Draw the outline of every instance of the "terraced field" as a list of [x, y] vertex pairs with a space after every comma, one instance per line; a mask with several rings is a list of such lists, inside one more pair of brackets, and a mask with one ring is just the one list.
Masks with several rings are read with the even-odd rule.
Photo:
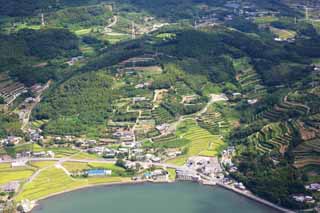
[[320, 139], [317, 138], [317, 139], [306, 141], [304, 142], [294, 149], [295, 161], [294, 165], [298, 168], [303, 167], [314, 164], [316, 165], [320, 165]]
[[263, 112], [256, 116], [256, 118], [262, 118], [260, 117], [267, 119], [271, 121], [277, 121], [285, 119], [287, 114], [290, 112], [293, 112], [297, 115], [295, 116], [302, 115], [307, 115], [310, 111], [309, 107], [305, 105], [297, 103], [287, 101], [287, 96], [283, 98], [282, 102], [267, 110]]
[[164, 108], [160, 106], [161, 107], [157, 107], [154, 111], [153, 109], [152, 114], [156, 122], [156, 124], [169, 123], [174, 121], [174, 117], [172, 116], [170, 112], [169, 112]]
[[87, 180], [84, 179], [78, 180], [73, 179], [65, 174], [63, 170], [52, 167], [53, 168], [46, 169], [39, 174], [33, 181], [23, 186], [23, 190], [16, 198], [17, 201], [24, 200], [22, 199], [36, 200], [55, 193], [64, 191], [65, 190], [69, 190], [74, 189], [78, 187], [84, 186], [87, 184]]
[[263, 127], [260, 131], [253, 134], [248, 137], [249, 142], [256, 145], [256, 149], [263, 153], [270, 152], [274, 150], [278, 151], [279, 153], [284, 154], [292, 138], [291, 134], [291, 130], [288, 124], [279, 122], [277, 123], [272, 123], [267, 125]]
[[197, 120], [200, 126], [201, 127], [210, 131], [211, 133], [219, 135], [223, 135], [229, 132], [230, 126], [229, 122], [220, 114], [222, 113], [212, 111], [208, 111], [200, 117]]
[[249, 59], [243, 58], [234, 61], [234, 66], [237, 72], [237, 79], [242, 89], [242, 93], [246, 94], [247, 97], [252, 99], [253, 98], [259, 98], [264, 95], [266, 94], [266, 90], [262, 83], [261, 77], [259, 76], [250, 64], [248, 60]]
[[34, 170], [26, 167], [16, 168], [11, 168], [11, 164], [5, 163], [1, 163], [0, 166], [0, 185], [3, 184], [7, 183], [11, 181], [24, 181], [28, 179], [34, 172]]
[[194, 95], [194, 91], [188, 86], [184, 83], [184, 82], [180, 81], [176, 83], [175, 86], [175, 90], [177, 94], [181, 96], [186, 95]]
[[56, 162], [57, 161], [40, 161], [36, 162], [32, 162], [31, 165], [32, 166], [40, 169], [43, 168], [49, 167], [54, 165]]
[[180, 148], [185, 146], [189, 144], [191, 141], [187, 139], [183, 138], [178, 138], [177, 136], [173, 135], [168, 135], [170, 136], [160, 138], [155, 140], [154, 139], [154, 144], [156, 147], [171, 148]]
[[168, 161], [168, 163], [172, 163], [175, 164], [180, 165], [184, 164], [188, 157], [193, 156], [199, 155], [211, 157], [216, 156], [219, 152], [223, 148], [225, 144], [219, 137], [221, 136], [213, 135], [208, 131], [204, 129], [199, 126], [192, 120], [188, 120], [183, 123], [178, 128], [178, 133], [179, 137], [180, 137], [188, 140], [192, 142], [186, 146], [187, 150], [186, 154], [177, 158]]
[[81, 160], [85, 159], [88, 160], [92, 160], [99, 159], [100, 157], [96, 155], [83, 152], [78, 152], [80, 153], [75, 154], [70, 158], [74, 159], [78, 159]]
[[91, 168], [88, 165], [88, 163], [76, 162], [64, 162], [62, 165], [70, 172], [72, 173], [73, 172], [85, 170]]
[[69, 148], [50, 148], [47, 150], [53, 151], [55, 154], [55, 158], [59, 158], [68, 157], [77, 153], [79, 151]]

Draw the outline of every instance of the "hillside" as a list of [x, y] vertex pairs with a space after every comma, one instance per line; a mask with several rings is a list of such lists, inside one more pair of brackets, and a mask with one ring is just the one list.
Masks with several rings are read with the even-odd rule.
[[[54, 151], [59, 158], [92, 159], [113, 158], [122, 168], [125, 162], [159, 162], [182, 166], [195, 156], [219, 159], [222, 166], [226, 150], [234, 150], [224, 170], [227, 177], [242, 183], [253, 193], [278, 205], [293, 209], [313, 208], [320, 199], [319, 192], [306, 189], [306, 185], [319, 182], [320, 150], [320, 26], [314, 15], [305, 16], [303, 8], [307, 5], [297, 5], [297, 1], [254, 0], [238, 1], [180, 0], [123, 0], [115, 1], [79, 0], [41, 1], [15, 0], [5, 3], [0, 1], [1, 30], [0, 35], [0, 133], [1, 142], [0, 156], [14, 158], [35, 153], [34, 146], [40, 151]], [[294, 199], [294, 195], [311, 195], [315, 203], [301, 202]], [[128, 176], [141, 175], [145, 170], [123, 168]], [[318, 12], [317, 5], [310, 3], [309, 7]], [[19, 141], [10, 142], [13, 137]], [[52, 174], [58, 169], [52, 169]]]

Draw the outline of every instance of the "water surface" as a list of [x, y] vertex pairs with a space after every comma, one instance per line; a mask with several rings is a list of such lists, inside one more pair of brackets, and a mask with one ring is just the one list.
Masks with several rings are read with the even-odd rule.
[[272, 213], [277, 211], [230, 191], [224, 189], [217, 186], [213, 187], [183, 182], [185, 183], [163, 184], [120, 185], [116, 186], [105, 186], [83, 189], [55, 196], [39, 202], [40, 205], [31, 212], [38, 213], [130, 213], [220, 213]]

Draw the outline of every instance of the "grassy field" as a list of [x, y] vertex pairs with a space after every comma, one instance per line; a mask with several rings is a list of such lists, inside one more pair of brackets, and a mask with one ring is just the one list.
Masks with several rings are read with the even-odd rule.
[[52, 166], [57, 162], [55, 161], [39, 161], [37, 162], [33, 162], [32, 161], [31, 166], [39, 168], [43, 168]]
[[294, 38], [296, 36], [296, 32], [294, 31], [280, 29], [272, 27], [269, 29], [276, 35], [280, 38], [283, 39], [287, 39]]
[[57, 147], [59, 148], [50, 148], [46, 151], [50, 151], [49, 150], [54, 152], [55, 154], [55, 158], [59, 158], [68, 157], [77, 153], [78, 151], [79, 153], [79, 151], [69, 148], [65, 148], [61, 147], [63, 148]]
[[2, 169], [0, 172], [0, 184], [4, 184], [13, 181], [21, 180], [23, 181], [30, 177], [33, 173], [33, 171], [28, 169], [19, 170], [11, 169], [6, 170]]
[[265, 16], [263, 17], [259, 17], [255, 18], [254, 22], [257, 24], [264, 24], [271, 23], [279, 20], [277, 19], [279, 18], [272, 16]]
[[100, 158], [97, 156], [97, 155], [85, 153], [86, 152], [80, 152], [72, 156], [72, 159], [77, 159], [82, 160], [84, 159], [89, 160], [95, 160]]
[[62, 164], [69, 172], [73, 172], [89, 169], [90, 167], [88, 165], [88, 163], [74, 162], [65, 162]]
[[11, 168], [11, 164], [7, 163], [1, 163], [0, 166], [0, 172], [2, 170], [6, 170]]
[[19, 201], [24, 199], [35, 200], [55, 193], [73, 189], [83, 186], [87, 185], [87, 180], [75, 180], [65, 174], [63, 170], [52, 167], [43, 171], [31, 182], [27, 184], [23, 187], [23, 191], [16, 197], [16, 200]]
[[114, 177], [97, 177], [93, 178], [88, 178], [87, 181], [88, 179], [88, 184], [96, 184], [109, 183], [122, 182], [126, 181], [130, 181], [130, 178]]
[[[16, 201], [20, 201], [24, 199], [35, 200], [48, 196], [52, 194], [83, 187], [90, 185], [106, 183], [121, 182], [126, 181], [130, 181], [130, 178], [114, 177], [100, 177], [88, 178], [74, 179], [65, 174], [63, 170], [53, 167], [51, 167], [42, 171], [33, 181], [29, 183], [24, 186], [22, 192], [16, 197]], [[74, 166], [73, 164], [69, 166]]]
[[169, 174], [169, 179], [173, 181], [176, 179], [176, 170], [171, 168], [168, 168], [167, 170]]

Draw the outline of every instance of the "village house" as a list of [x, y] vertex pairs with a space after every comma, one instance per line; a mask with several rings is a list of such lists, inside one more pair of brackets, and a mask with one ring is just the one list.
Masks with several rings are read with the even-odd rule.
[[13, 136], [9, 136], [5, 139], [1, 140], [1, 143], [5, 145], [11, 144], [15, 145], [19, 143], [21, 143], [19, 142], [23, 139], [20, 137]]
[[308, 190], [315, 191], [320, 191], [320, 184], [318, 183], [313, 183], [304, 187]]
[[83, 59], [85, 57], [83, 56], [79, 56], [75, 57], [72, 57], [69, 61], [65, 62], [70, 66], [72, 66], [77, 62]]
[[146, 101], [148, 99], [145, 97], [134, 97], [132, 100], [133, 104], [137, 103], [138, 102]]
[[40, 151], [42, 152], [34, 152], [32, 153], [33, 157], [46, 157], [46, 152], [44, 151]]
[[20, 186], [20, 185], [19, 181], [12, 181], [10, 182], [0, 186], [0, 191], [7, 192], [7, 193], [12, 192], [17, 192]]
[[127, 148], [132, 148], [136, 147], [136, 143], [131, 141], [125, 141], [127, 142], [123, 142], [122, 141], [121, 146]]
[[118, 151], [120, 154], [128, 154], [129, 153], [129, 149], [127, 148], [119, 148]]
[[253, 105], [257, 103], [258, 101], [258, 99], [251, 99], [247, 100], [247, 103], [251, 105]]
[[159, 181], [166, 181], [168, 178], [168, 174], [165, 170], [159, 169], [157, 169], [151, 172], [148, 172], [144, 173], [143, 178], [146, 179], [151, 179]]
[[111, 149], [108, 149], [106, 148], [103, 153], [103, 157], [106, 158], [114, 158], [116, 155], [116, 151]]
[[125, 164], [124, 165], [126, 169], [136, 169], [137, 167], [137, 163], [130, 161], [125, 161]]
[[167, 132], [170, 127], [170, 125], [166, 123], [163, 124], [155, 126], [157, 127], [155, 128], [162, 134]]
[[98, 147], [90, 148], [88, 149], [88, 153], [94, 153], [100, 155], [102, 155], [104, 153], [105, 149], [105, 147], [100, 147], [96, 146]]
[[234, 182], [234, 187], [241, 190], [245, 190], [247, 188], [243, 185], [244, 184], [240, 182], [238, 183], [237, 181], [235, 184]]
[[302, 203], [315, 203], [315, 201], [312, 196], [298, 195], [293, 195], [292, 198], [296, 201]]
[[178, 180], [193, 181], [197, 182], [200, 181], [201, 178], [200, 177], [196, 172], [190, 170], [182, 169], [177, 169], [176, 172], [176, 179]]
[[27, 162], [27, 160], [17, 160], [19, 161], [15, 161], [11, 163], [11, 167], [13, 168], [20, 167], [25, 167]]

